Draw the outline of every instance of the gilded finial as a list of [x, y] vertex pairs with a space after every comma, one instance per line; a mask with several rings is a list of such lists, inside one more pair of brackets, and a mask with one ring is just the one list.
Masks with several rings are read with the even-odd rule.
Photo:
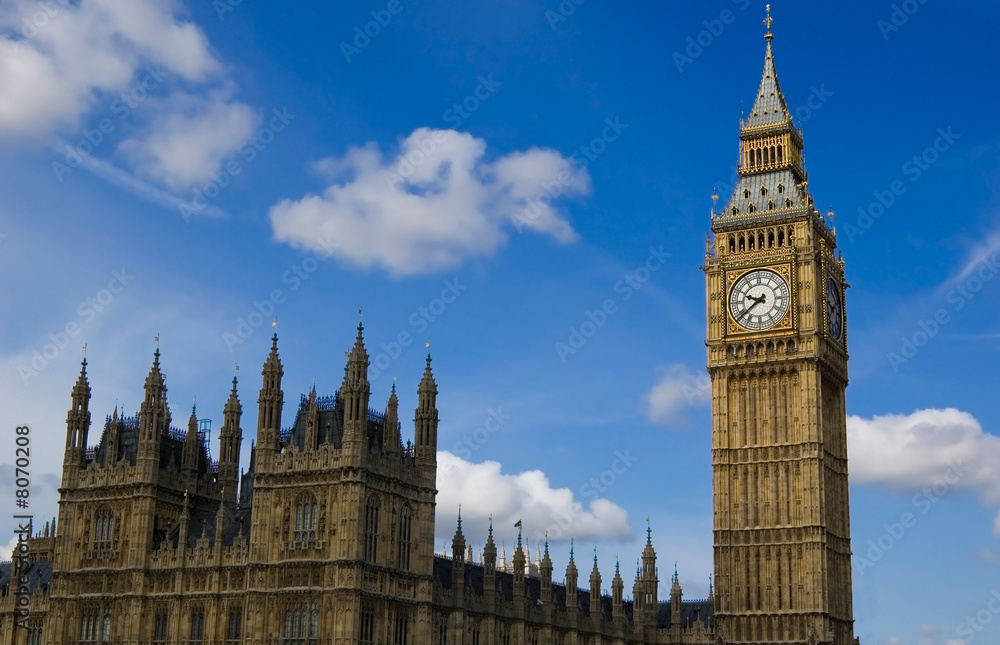
[[766, 17], [762, 24], [766, 24], [767, 31], [764, 37], [769, 40], [773, 38], [773, 35], [771, 31], [771, 24], [773, 23], [773, 19], [770, 14], [770, 4], [766, 4]]

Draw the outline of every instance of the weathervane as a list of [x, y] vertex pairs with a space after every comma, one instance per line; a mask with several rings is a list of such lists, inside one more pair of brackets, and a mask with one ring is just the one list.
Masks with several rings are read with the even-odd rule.
[[765, 19], [762, 23], [767, 26], [766, 38], [772, 38], [771, 28], [771, 24], [774, 22], [770, 14], [770, 4], [766, 4], [766, 10], [767, 14]]

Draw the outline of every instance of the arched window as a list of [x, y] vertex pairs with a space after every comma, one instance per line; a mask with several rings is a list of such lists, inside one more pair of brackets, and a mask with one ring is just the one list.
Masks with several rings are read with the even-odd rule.
[[767, 189], [765, 186], [761, 186], [760, 193], [761, 196], [765, 196], [767, 193]]
[[784, 246], [784, 231], [781, 229], [778, 230], [777, 238], [778, 246], [780, 247]]
[[190, 632], [190, 642], [201, 642], [204, 637], [204, 609], [198, 608], [191, 613]]
[[316, 540], [316, 533], [317, 504], [314, 496], [308, 493], [299, 497], [296, 508], [295, 541]]
[[792, 201], [790, 198], [786, 198], [785, 203], [785, 207], [787, 208], [791, 208], [792, 206]]
[[774, 200], [769, 200], [768, 205], [768, 210], [773, 210], [775, 209], [775, 205], [773, 201]]
[[400, 517], [398, 542], [397, 566], [402, 569], [408, 569], [409, 567], [411, 544], [411, 537], [412, 511], [407, 505], [401, 510]]
[[748, 212], [750, 213], [754, 213], [755, 211], [755, 205], [751, 203], [748, 208]]
[[[782, 183], [779, 183], [777, 187], [777, 191], [780, 195], [784, 193], [784, 187]], [[779, 145], [779, 149], [780, 151], [780, 147]]]
[[369, 562], [373, 563], [377, 563], [377, 549], [378, 529], [379, 507], [378, 499], [374, 496], [370, 497], [366, 506], [365, 526], [364, 535], [364, 559]]
[[734, 253], [736, 251], [736, 247], [735, 236], [730, 234], [729, 239], [729, 251], [730, 253]]
[[239, 643], [241, 639], [242, 615], [240, 608], [230, 608], [229, 619], [227, 633], [227, 643]]
[[742, 233], [739, 236], [739, 251], [742, 252], [746, 250], [745, 247], [745, 237]]
[[318, 633], [318, 603], [314, 602], [310, 604], [303, 602], [289, 602], [286, 606], [283, 641], [288, 645], [315, 645]]
[[745, 199], [749, 199], [750, 197], [750, 193], [749, 189], [745, 189], [743, 193], [744, 200]]
[[783, 160], [783, 146], [779, 145], [777, 147], [777, 158], [778, 162], [782, 162]]
[[104, 506], [97, 510], [95, 525], [95, 548], [100, 549], [110, 548], [113, 540], [114, 526], [114, 518], [110, 507]]

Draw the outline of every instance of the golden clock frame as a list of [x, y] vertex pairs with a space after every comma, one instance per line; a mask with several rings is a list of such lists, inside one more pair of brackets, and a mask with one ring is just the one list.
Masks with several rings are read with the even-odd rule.
[[[725, 271], [724, 292], [723, 290], [727, 324], [725, 337], [731, 337], [752, 338], [775, 334], [777, 332], [790, 332], [794, 331], [797, 314], [798, 298], [794, 296], [796, 288], [796, 284], [793, 278], [794, 273], [791, 269], [791, 262], [782, 264], [745, 266]], [[774, 325], [763, 330], [749, 330], [736, 323], [729, 305], [732, 290], [739, 279], [744, 275], [757, 270], [770, 270], [782, 277], [788, 286], [790, 303], [788, 309], [780, 320]]]

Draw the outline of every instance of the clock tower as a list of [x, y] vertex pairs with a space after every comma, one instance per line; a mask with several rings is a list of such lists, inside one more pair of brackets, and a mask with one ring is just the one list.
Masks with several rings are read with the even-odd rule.
[[776, 75], [768, 13], [764, 70], [752, 111], [741, 121], [738, 184], [722, 212], [712, 212], [712, 235], [706, 257], [708, 369], [712, 386], [713, 518], [715, 573], [715, 612], [719, 642], [738, 644], [782, 643], [845, 645], [854, 644], [845, 405], [847, 366], [844, 263], [835, 255], [836, 233], [814, 205], [803, 164], [803, 133], [794, 125]]

